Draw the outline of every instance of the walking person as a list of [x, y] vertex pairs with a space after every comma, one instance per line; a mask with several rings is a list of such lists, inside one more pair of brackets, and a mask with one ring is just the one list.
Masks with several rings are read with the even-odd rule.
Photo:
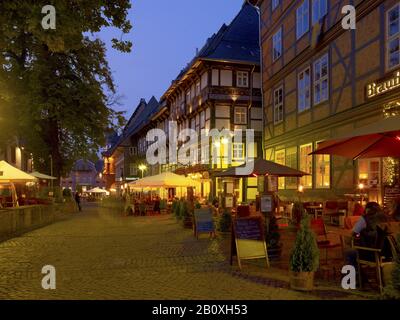
[[75, 201], [78, 207], [79, 212], [83, 211], [82, 210], [81, 205], [81, 198], [79, 193], [77, 191], [75, 194]]

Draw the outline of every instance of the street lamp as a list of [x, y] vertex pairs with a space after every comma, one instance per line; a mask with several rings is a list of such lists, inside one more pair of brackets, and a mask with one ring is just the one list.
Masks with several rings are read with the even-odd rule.
[[[50, 170], [51, 172], [50, 174], [53, 178], [53, 158], [51, 154], [49, 155], [50, 161]], [[51, 179], [51, 192], [53, 196], [54, 192], [53, 194], [54, 191], [53, 186], [53, 179]]]
[[147, 166], [143, 164], [142, 164], [140, 165], [139, 166], [139, 170], [141, 170], [142, 177], [143, 179], [144, 171], [147, 170]]

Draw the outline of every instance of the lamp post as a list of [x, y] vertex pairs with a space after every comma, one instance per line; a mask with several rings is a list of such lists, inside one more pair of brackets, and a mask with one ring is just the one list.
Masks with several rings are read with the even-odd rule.
[[360, 183], [358, 186], [358, 187], [360, 191], [361, 201], [361, 205], [363, 205], [364, 200], [364, 196], [363, 192], [364, 188], [365, 187], [363, 183]]
[[140, 166], [138, 167], [141, 172], [141, 176], [143, 179], [144, 175], [144, 171], [147, 170], [147, 166], [143, 164], [140, 164], [142, 165], [138, 165]]
[[[51, 172], [50, 174], [53, 178], [53, 158], [51, 154], [49, 155], [50, 159], [50, 172]], [[53, 188], [53, 179], [51, 179], [51, 188], [52, 196], [54, 191]]]

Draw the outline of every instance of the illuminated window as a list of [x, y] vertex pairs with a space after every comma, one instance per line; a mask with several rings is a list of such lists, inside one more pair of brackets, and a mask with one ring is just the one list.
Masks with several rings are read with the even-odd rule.
[[300, 39], [303, 35], [309, 31], [309, 0], [305, 0], [301, 6], [297, 8], [296, 15], [296, 33], [297, 39]]
[[320, 21], [327, 13], [327, 0], [312, 0], [312, 23], [313, 25]]
[[249, 77], [248, 72], [238, 71], [237, 74], [237, 87], [248, 87], [249, 83]]
[[310, 175], [304, 176], [301, 178], [301, 185], [305, 188], [312, 188], [312, 173], [313, 169], [312, 158], [313, 160], [312, 155], [308, 155], [312, 152], [312, 144], [306, 144], [308, 145], [304, 145], [300, 146], [300, 171], [311, 174]]
[[395, 7], [388, 11], [387, 16], [387, 33], [388, 37], [387, 42], [387, 49], [388, 59], [387, 63], [389, 69], [396, 67], [400, 64], [400, 6], [398, 3]]
[[[294, 147], [286, 149], [286, 161], [285, 165], [294, 169], [297, 169], [298, 164], [297, 161], [297, 147]], [[299, 180], [295, 177], [288, 177], [287, 179], [286, 177], [285, 185], [286, 189], [297, 189], [298, 185], [297, 180]]]
[[[330, 188], [330, 176], [331, 160], [331, 156], [329, 155], [325, 155], [321, 154], [323, 155], [315, 155], [316, 170], [315, 175], [316, 179], [315, 177], [316, 188]], [[320, 143], [317, 143], [317, 149], [319, 144]]]
[[328, 56], [327, 54], [321, 58], [314, 63], [314, 104], [318, 104], [327, 100], [328, 100], [329, 93], [328, 86], [329, 88], [328, 75], [328, 69], [329, 67]]
[[310, 108], [310, 68], [307, 68], [298, 74], [298, 111], [301, 112], [306, 110]]
[[[280, 150], [275, 152], [275, 162], [282, 165], [285, 165], [285, 150]], [[285, 189], [285, 178], [279, 178], [278, 181], [278, 188], [281, 189]]]
[[247, 107], [235, 107], [235, 109], [234, 120], [235, 124], [247, 124]]
[[244, 144], [242, 143], [233, 143], [232, 154], [233, 160], [243, 160], [244, 158]]
[[275, 61], [279, 59], [282, 55], [282, 26], [273, 36], [272, 40], [273, 44], [273, 61]]
[[381, 183], [381, 176], [380, 172], [381, 168], [381, 163], [379, 158], [375, 158], [377, 159], [361, 159], [358, 161], [359, 175], [359, 183], [363, 183], [366, 186], [379, 186]]
[[283, 108], [283, 89], [282, 87], [280, 88], [275, 90], [274, 93], [274, 122], [275, 124], [280, 122], [283, 121], [283, 113], [284, 115]]

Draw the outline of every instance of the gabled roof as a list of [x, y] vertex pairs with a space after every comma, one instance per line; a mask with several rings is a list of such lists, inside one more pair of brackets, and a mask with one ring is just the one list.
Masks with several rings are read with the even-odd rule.
[[160, 105], [157, 99], [153, 96], [148, 103], [143, 99], [142, 99], [129, 120], [124, 129], [118, 140], [114, 143], [110, 149], [103, 153], [104, 156], [111, 156], [114, 152], [119, 146], [123, 146], [123, 143], [131, 136], [140, 131], [141, 127], [142, 128], [150, 122], [151, 118], [155, 113], [159, 111]]
[[187, 73], [200, 61], [220, 61], [236, 63], [246, 63], [256, 65], [260, 65], [259, 24], [259, 15], [256, 9], [245, 1], [240, 11], [228, 26], [224, 24], [217, 33], [213, 34], [199, 52], [187, 66], [182, 70], [164, 95], [168, 94], [182, 78]]

